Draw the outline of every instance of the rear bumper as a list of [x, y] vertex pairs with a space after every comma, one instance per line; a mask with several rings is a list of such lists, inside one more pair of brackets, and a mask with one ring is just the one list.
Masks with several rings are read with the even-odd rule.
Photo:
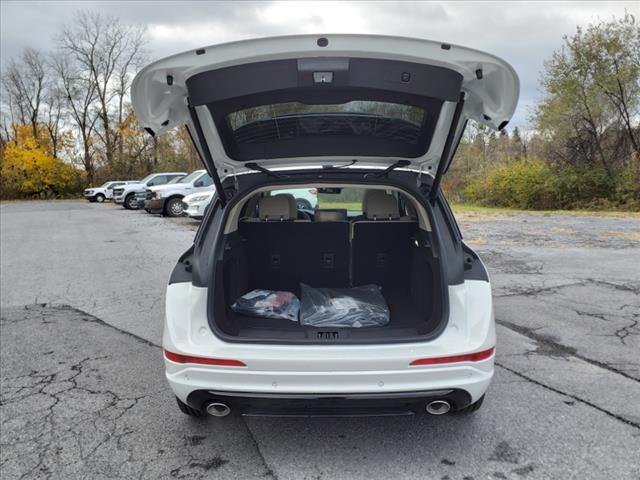
[[203, 412], [206, 405], [212, 402], [224, 403], [230, 407], [232, 412], [244, 415], [268, 416], [373, 416], [418, 414], [425, 411], [426, 404], [434, 400], [447, 400], [454, 410], [466, 407], [471, 403], [471, 396], [462, 389], [445, 389], [428, 391], [352, 394], [277, 394], [226, 392], [211, 390], [194, 390], [187, 398], [188, 405]]
[[160, 198], [162, 199], [155, 199], [147, 200], [144, 205], [145, 209], [151, 213], [162, 213], [164, 210], [165, 198]]
[[[245, 396], [247, 391], [259, 396], [271, 399], [278, 398], [300, 398], [311, 399], [326, 398], [377, 397], [391, 395], [401, 398], [413, 397], [419, 392], [461, 391], [470, 397], [466, 404], [476, 401], [486, 392], [494, 374], [494, 357], [482, 361], [459, 364], [407, 367], [401, 370], [355, 371], [274, 371], [254, 370], [249, 367], [226, 367], [184, 364], [177, 364], [165, 358], [166, 376], [172, 390], [182, 401], [191, 404], [189, 399], [194, 392], [203, 391], [226, 392], [231, 395]], [[456, 400], [456, 409], [465, 407]], [[200, 408], [194, 404], [193, 408]]]

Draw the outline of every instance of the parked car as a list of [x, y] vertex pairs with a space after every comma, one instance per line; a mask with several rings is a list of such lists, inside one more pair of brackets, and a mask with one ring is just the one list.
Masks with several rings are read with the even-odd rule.
[[183, 211], [185, 215], [195, 219], [201, 219], [204, 215], [206, 208], [210, 203], [215, 193], [214, 189], [209, 191], [194, 193], [187, 195], [183, 198]]
[[115, 203], [122, 204], [127, 209], [138, 210], [138, 203], [136, 199], [136, 194], [145, 192], [148, 187], [162, 185], [166, 184], [174, 178], [187, 175], [185, 172], [164, 172], [151, 174], [138, 182], [127, 184], [114, 188], [113, 199]]
[[91, 202], [96, 202], [101, 203], [108, 199], [113, 199], [113, 191], [115, 187], [129, 183], [132, 181], [108, 181], [98, 187], [89, 188], [84, 190], [83, 194], [85, 198]]
[[146, 192], [147, 201], [144, 208], [150, 213], [161, 213], [165, 215], [174, 217], [182, 215], [183, 211], [183, 204], [182, 200], [187, 194], [198, 192], [203, 192], [213, 189], [213, 180], [206, 170], [197, 170], [186, 176], [174, 183], [148, 188]]
[[[462, 236], [440, 186], [469, 119], [498, 131], [506, 125], [516, 109], [520, 80], [506, 61], [477, 50], [440, 42], [384, 36], [335, 34], [321, 37], [305, 35], [248, 40], [190, 51], [152, 63], [138, 73], [132, 84], [132, 103], [140, 124], [157, 135], [186, 124], [218, 191], [208, 209], [191, 248], [180, 257], [167, 286], [163, 343], [166, 377], [182, 412], [193, 416], [241, 414], [274, 415], [340, 415], [472, 412], [481, 406], [494, 373], [495, 329], [490, 282], [484, 265]], [[286, 188], [361, 189], [349, 198], [362, 198], [362, 215], [346, 221], [344, 212], [315, 210], [312, 218], [298, 218], [294, 195], [273, 194]]]
[[[146, 207], [147, 201], [148, 203], [147, 196], [147, 190], [137, 193], [135, 197], [138, 209], [144, 208], [149, 214], [150, 212]], [[178, 182], [187, 175], [178, 176], [169, 181], [168, 184], [172, 184]]]
[[301, 210], [311, 210], [315, 209], [318, 205], [317, 193], [317, 189], [313, 188], [308, 189], [306, 188], [302, 188], [300, 189], [288, 189], [285, 191], [276, 191], [272, 193], [274, 194], [283, 193], [292, 194], [295, 200], [297, 208]]

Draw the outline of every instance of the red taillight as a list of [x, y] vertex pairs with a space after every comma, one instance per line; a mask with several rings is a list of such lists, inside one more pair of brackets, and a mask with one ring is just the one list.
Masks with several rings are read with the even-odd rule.
[[492, 348], [482, 351], [474, 353], [444, 357], [424, 358], [418, 359], [411, 362], [410, 365], [427, 365], [451, 363], [464, 362], [469, 362], [467, 361], [475, 362], [485, 360], [491, 357], [494, 352], [493, 346]]
[[308, 190], [311, 195], [317, 195], [317, 189], [313, 188]]
[[178, 354], [165, 350], [164, 351], [165, 357], [169, 360], [178, 363], [189, 363], [209, 365], [244, 367], [247, 365], [243, 362], [238, 360], [214, 358], [210, 358], [193, 356]]

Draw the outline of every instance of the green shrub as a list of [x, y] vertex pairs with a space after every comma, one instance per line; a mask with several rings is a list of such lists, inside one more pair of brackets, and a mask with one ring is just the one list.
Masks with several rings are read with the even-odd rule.
[[624, 168], [613, 178], [604, 169], [569, 166], [565, 166], [555, 169], [543, 161], [534, 159], [514, 161], [490, 170], [487, 174], [469, 179], [456, 197], [461, 197], [462, 201], [488, 206], [522, 209], [617, 209], [640, 210], [640, 163], [631, 158]]
[[492, 170], [485, 176], [471, 179], [463, 191], [463, 198], [469, 202], [490, 206], [524, 209], [545, 209], [554, 207], [555, 197], [551, 180], [552, 172], [547, 164], [539, 160], [518, 160]]
[[640, 159], [637, 155], [631, 157], [618, 175], [616, 189], [616, 199], [619, 205], [630, 210], [640, 210]]
[[565, 166], [553, 173], [551, 181], [556, 198], [555, 208], [560, 209], [593, 209], [612, 208], [615, 203], [615, 179], [611, 178], [603, 169], [582, 167]]

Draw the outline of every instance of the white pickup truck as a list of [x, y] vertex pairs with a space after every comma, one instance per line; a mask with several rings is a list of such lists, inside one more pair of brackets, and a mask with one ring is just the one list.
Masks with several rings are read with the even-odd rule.
[[200, 192], [205, 192], [214, 190], [213, 181], [210, 175], [204, 169], [195, 171], [181, 179], [177, 182], [149, 188], [147, 190], [147, 200], [145, 203], [145, 209], [150, 213], [159, 213], [173, 217], [182, 215], [184, 208], [182, 200], [187, 195]]
[[185, 176], [186, 172], [164, 172], [151, 174], [138, 182], [122, 185], [114, 189], [113, 194], [113, 199], [115, 203], [122, 204], [127, 209], [134, 210], [139, 209], [135, 194], [144, 192], [149, 187], [163, 185], [167, 183], [177, 176]]
[[85, 198], [91, 202], [96, 202], [101, 203], [108, 199], [113, 199], [113, 191], [116, 187], [130, 183], [135, 183], [132, 181], [108, 181], [98, 187], [89, 188], [84, 190], [83, 194]]

